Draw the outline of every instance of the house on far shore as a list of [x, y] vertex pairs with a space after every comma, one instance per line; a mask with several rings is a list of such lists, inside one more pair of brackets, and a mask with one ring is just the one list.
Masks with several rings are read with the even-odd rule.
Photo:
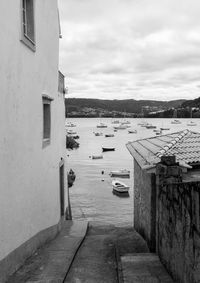
[[0, 1], [0, 36], [1, 40], [0, 49], [1, 58], [0, 69], [0, 93], [1, 97], [0, 108], [0, 242], [0, 282], [5, 282], [10, 275], [17, 270], [36, 249], [47, 241], [55, 237], [59, 230], [64, 219], [67, 206], [64, 198], [67, 193], [65, 167], [65, 118], [64, 95], [65, 91], [64, 76], [58, 71], [59, 61], [59, 47], [60, 29], [57, 0], [49, 0], [9, 0]]
[[138, 140], [130, 142], [126, 145], [134, 160], [134, 227], [143, 237], [146, 240], [151, 251], [158, 253], [162, 261], [175, 280], [185, 283], [193, 283], [200, 282], [200, 268], [199, 264], [200, 260], [200, 133], [185, 130], [179, 132]]

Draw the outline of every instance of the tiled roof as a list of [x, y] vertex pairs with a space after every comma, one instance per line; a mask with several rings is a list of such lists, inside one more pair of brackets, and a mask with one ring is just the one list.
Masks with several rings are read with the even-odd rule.
[[158, 136], [150, 138], [142, 139], [132, 142], [130, 142], [126, 145], [131, 154], [137, 161], [142, 168], [147, 168], [155, 166], [159, 162], [162, 155], [175, 155], [178, 162], [185, 164], [192, 165], [196, 163], [200, 163], [200, 133], [194, 132], [187, 130], [182, 131], [165, 135]]

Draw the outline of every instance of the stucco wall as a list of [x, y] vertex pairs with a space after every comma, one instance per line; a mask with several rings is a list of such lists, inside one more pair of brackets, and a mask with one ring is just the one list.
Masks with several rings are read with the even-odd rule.
[[[200, 214], [199, 206], [200, 196], [200, 182], [181, 182], [180, 169], [178, 166], [168, 167], [163, 165], [162, 175], [159, 175], [158, 211], [158, 252], [162, 261], [177, 282], [186, 283], [195, 283], [200, 282], [200, 224], [199, 220]], [[159, 167], [157, 171], [161, 171]]]
[[156, 198], [155, 175], [153, 174], [147, 174], [146, 171], [142, 170], [136, 160], [134, 160], [134, 226], [137, 231], [142, 235], [147, 242], [151, 250], [154, 250], [155, 246], [155, 212], [156, 206], [155, 202]]
[[[60, 216], [59, 167], [60, 158], [65, 156], [64, 113], [63, 95], [58, 94], [58, 66], [59, 34], [57, 0], [35, 0], [35, 9], [36, 52], [32, 51], [20, 41], [21, 29], [20, 0], [0, 1], [0, 36], [1, 40], [0, 49], [1, 58], [0, 69], [0, 93], [1, 97], [0, 108], [0, 212], [0, 260], [16, 248], [40, 231], [59, 222]], [[55, 99], [51, 102], [51, 144], [43, 149], [42, 145], [43, 120], [42, 93]]]

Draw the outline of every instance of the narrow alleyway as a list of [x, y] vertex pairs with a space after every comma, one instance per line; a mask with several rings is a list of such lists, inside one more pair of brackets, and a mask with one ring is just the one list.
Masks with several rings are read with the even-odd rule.
[[10, 277], [7, 283], [26, 283], [30, 282], [47, 283], [142, 283], [174, 283], [171, 279], [155, 254], [150, 254], [145, 241], [142, 238], [132, 227], [117, 227], [113, 225], [104, 225], [99, 222], [90, 222], [88, 225], [87, 221], [67, 221], [64, 226], [60, 234], [53, 240], [45, 245], [26, 261], [24, 265], [14, 274]]

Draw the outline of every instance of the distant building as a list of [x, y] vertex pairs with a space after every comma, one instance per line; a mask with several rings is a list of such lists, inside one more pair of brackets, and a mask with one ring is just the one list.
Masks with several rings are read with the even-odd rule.
[[57, 1], [43, 0], [36, 1], [32, 0], [21, 0], [13, 1], [9, 0], [0, 2], [0, 19], [1, 23], [0, 34], [1, 41], [0, 50], [1, 57], [0, 72], [0, 91], [1, 95], [0, 112], [0, 196], [0, 282], [4, 282], [9, 274], [15, 271], [34, 250], [48, 239], [54, 237], [59, 229], [61, 221], [64, 217], [66, 207], [64, 199], [65, 193], [65, 150], [64, 81], [64, 76], [58, 72], [59, 37], [60, 33]]
[[149, 138], [143, 139], [128, 143], [127, 147], [134, 159], [134, 227], [144, 238], [147, 242], [151, 250], [158, 253], [162, 261], [173, 276], [178, 282], [189, 283], [200, 282], [200, 269], [199, 265], [200, 257], [199, 249], [200, 245], [200, 150], [200, 133], [185, 130], [175, 133]]

